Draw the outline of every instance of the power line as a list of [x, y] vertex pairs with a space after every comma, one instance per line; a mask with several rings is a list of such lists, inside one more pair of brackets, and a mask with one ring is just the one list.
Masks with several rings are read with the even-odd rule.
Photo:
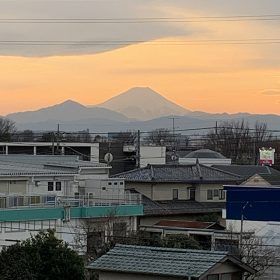
[[69, 24], [67, 23], [76, 24], [130, 24], [171, 23], [179, 23], [214, 22], [228, 22], [251, 21], [276, 21], [280, 20], [280, 14], [264, 14], [262, 15], [243, 15], [221, 16], [206, 16], [184, 17], [139, 17], [131, 18], [133, 17], [113, 18], [1, 18], [0, 23], [33, 23], [48, 24], [52, 23], [59, 24]]
[[22, 41], [14, 40], [1, 40], [0, 45], [6, 45], [25, 46], [23, 45], [32, 46], [120, 46], [124, 45], [142, 43], [149, 46], [179, 46], [202, 45], [255, 45], [280, 44], [280, 39], [277, 38], [273, 39], [258, 38], [256, 39], [238, 39], [210, 40], [188, 40], [166, 41], [150, 41], [128, 40], [120, 41], [122, 40], [114, 41], [83, 41], [79, 40], [73, 41], [58, 41], [50, 40], [46, 41], [40, 40], [20, 40]]

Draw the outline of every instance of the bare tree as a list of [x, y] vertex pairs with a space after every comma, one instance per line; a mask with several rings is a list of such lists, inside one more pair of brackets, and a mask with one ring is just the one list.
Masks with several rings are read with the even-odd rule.
[[258, 149], [263, 146], [270, 142], [272, 138], [272, 134], [268, 130], [267, 125], [263, 123], [256, 122], [254, 128], [250, 130], [249, 124], [243, 120], [241, 121], [229, 121], [221, 123], [217, 128], [213, 129], [207, 134], [206, 139], [204, 146], [208, 148], [213, 149], [220, 152], [224, 155], [232, 159], [236, 163], [240, 163], [255, 164], [257, 160]]
[[240, 247], [240, 255], [243, 262], [247, 264], [254, 269], [255, 269], [256, 273], [252, 275], [245, 275], [245, 279], [262, 279], [263, 275], [274, 265], [276, 260], [279, 259], [279, 253], [276, 247], [266, 245], [262, 237], [259, 237], [255, 235], [247, 235], [247, 238], [243, 238], [242, 243]]
[[114, 141], [122, 143], [128, 145], [134, 145], [136, 141], [137, 137], [137, 133], [136, 131], [132, 131], [128, 130], [128, 131], [113, 133], [111, 133], [111, 139]]
[[16, 131], [16, 127], [14, 122], [8, 119], [4, 118], [0, 118], [0, 141], [4, 142], [11, 141], [13, 135]]

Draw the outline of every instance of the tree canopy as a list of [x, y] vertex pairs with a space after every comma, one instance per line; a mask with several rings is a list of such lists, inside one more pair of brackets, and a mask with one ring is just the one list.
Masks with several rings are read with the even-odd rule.
[[68, 247], [66, 243], [56, 238], [54, 231], [49, 231], [45, 233], [42, 232], [24, 241], [15, 244], [2, 250], [0, 254], [0, 279], [5, 280], [67, 280], [84, 280], [84, 266], [83, 259], [78, 254]]
[[0, 117], [0, 141], [4, 142], [9, 141], [11, 141], [11, 138], [12, 136], [16, 131], [15, 123], [9, 119], [3, 118]]

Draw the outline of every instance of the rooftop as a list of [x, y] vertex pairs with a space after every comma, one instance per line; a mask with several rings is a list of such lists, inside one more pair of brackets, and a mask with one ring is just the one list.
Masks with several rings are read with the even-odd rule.
[[152, 247], [135, 246], [127, 245], [116, 245], [113, 249], [89, 265], [90, 270], [91, 269], [102, 271], [144, 274], [175, 277], [200, 277], [218, 263], [230, 260], [236, 264], [243, 267], [243, 271], [246, 267], [249, 271], [250, 268], [244, 266], [236, 259], [229, 257], [226, 252], [179, 249]]
[[28, 155], [0, 155], [0, 176], [15, 176], [46, 175], [70, 175], [77, 174], [80, 168], [95, 168], [102, 167], [106, 169], [107, 165], [98, 163], [78, 160], [77, 156], [62, 156]]
[[215, 168], [206, 166], [201, 164], [179, 165], [170, 165], [148, 165], [147, 167], [141, 168], [126, 172], [115, 175], [112, 177], [123, 178], [129, 182], [160, 182], [164, 183], [177, 182], [185, 183], [206, 182], [212, 183], [217, 182], [225, 183], [230, 182], [241, 182], [241, 177], [235, 174]]
[[183, 158], [202, 158], [221, 159], [225, 159], [226, 157], [219, 153], [215, 151], [208, 149], [199, 149], [201, 150], [197, 150], [189, 153]]
[[[167, 216], [184, 214], [188, 214], [221, 213], [226, 206], [226, 202], [201, 202], [185, 200], [158, 201], [154, 201], [142, 194], [142, 203], [144, 207], [144, 216]], [[131, 190], [132, 193], [140, 193], [135, 190]]]
[[219, 223], [215, 222], [206, 222], [194, 221], [176, 220], [160, 220], [159, 222], [155, 224], [155, 226], [166, 227], [184, 228], [201, 229], [210, 229], [213, 227], [220, 227], [221, 229], [225, 229], [225, 227], [221, 226]]
[[256, 174], [263, 175], [268, 175], [279, 176], [280, 178], [280, 171], [268, 166], [248, 165], [227, 165], [229, 166], [223, 165], [214, 165], [213, 167], [220, 170], [227, 172], [229, 172], [242, 177], [243, 179], [247, 179], [252, 176]]

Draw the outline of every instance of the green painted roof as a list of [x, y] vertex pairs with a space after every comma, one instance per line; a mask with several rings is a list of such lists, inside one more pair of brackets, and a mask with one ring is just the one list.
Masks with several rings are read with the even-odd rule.
[[105, 271], [121, 272], [143, 274], [148, 274], [165, 276], [192, 277], [199, 277], [206, 272], [216, 264], [224, 260], [227, 256], [227, 252], [195, 250], [176, 249], [153, 247], [149, 247], [126, 245], [116, 245], [113, 249], [89, 265], [89, 268], [94, 270]]

